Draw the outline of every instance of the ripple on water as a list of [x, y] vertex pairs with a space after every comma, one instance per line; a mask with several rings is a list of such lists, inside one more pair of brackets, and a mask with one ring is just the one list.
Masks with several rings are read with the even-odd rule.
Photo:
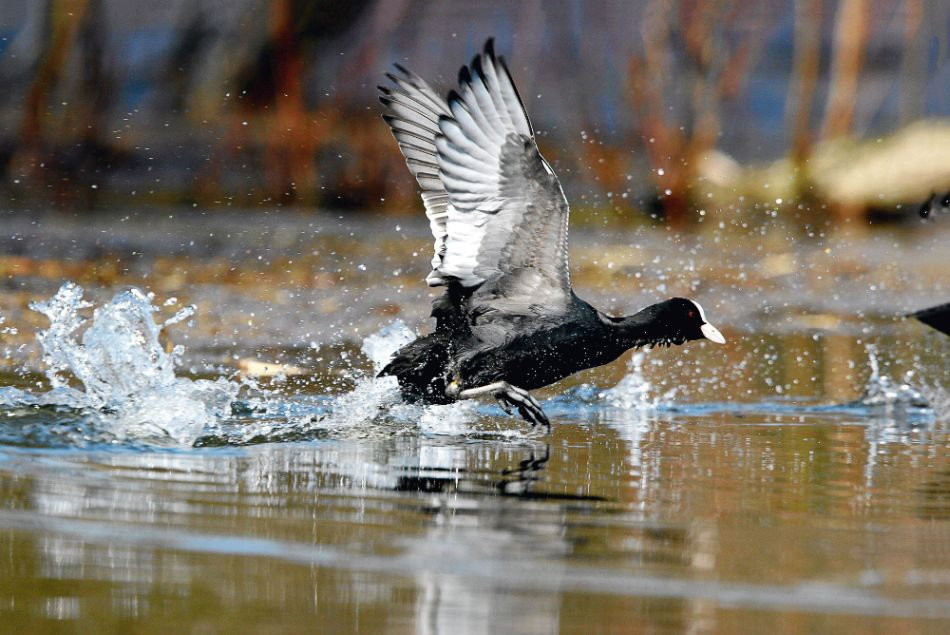
[[[361, 352], [373, 363], [369, 373], [348, 369], [356, 388], [339, 396], [286, 395], [263, 389], [254, 382], [227, 378], [193, 379], [175, 373], [183, 350], [179, 345], [166, 352], [158, 339], [164, 328], [192, 317], [195, 309], [187, 306], [159, 325], [152, 296], [133, 289], [118, 294], [87, 318], [83, 312], [91, 307], [79, 286], [68, 282], [51, 299], [31, 305], [50, 320], [50, 325], [36, 336], [44, 351], [48, 392], [35, 392], [10, 386], [0, 388], [0, 407], [4, 408], [0, 437], [6, 444], [42, 447], [127, 446], [214, 446], [309, 440], [345, 436], [368, 437], [412, 434], [513, 438], [535, 434], [516, 421], [497, 417], [496, 407], [472, 402], [426, 407], [401, 403], [395, 378], [374, 376], [398, 349], [414, 337], [414, 333], [398, 320], [364, 339]], [[547, 400], [545, 406], [553, 415], [586, 418], [585, 410], [706, 416], [725, 414], [741, 418], [761, 414], [787, 423], [795, 416], [871, 417], [884, 413], [891, 419], [913, 425], [929, 422], [935, 413], [923, 390], [912, 387], [909, 377], [898, 383], [880, 371], [875, 349], [868, 349], [871, 374], [862, 397], [850, 403], [830, 405], [778, 398], [763, 402], [676, 402], [677, 387], [658, 389], [644, 375], [645, 352], [632, 354], [626, 374], [614, 387], [604, 390], [585, 384]], [[941, 398], [939, 392], [930, 388], [930, 398]]]
[[[395, 589], [410, 579], [419, 599], [408, 611], [520, 616], [538, 625], [556, 615], [561, 597], [617, 597], [619, 602], [654, 602], [659, 612], [711, 601], [724, 608], [868, 616], [949, 616], [942, 599], [950, 563], [932, 554], [947, 542], [941, 523], [949, 520], [947, 432], [929, 393], [907, 377], [894, 382], [870, 349], [871, 373], [859, 398], [835, 404], [781, 395], [749, 400], [692, 400], [649, 375], [646, 354], [633, 354], [623, 377], [611, 389], [592, 383], [575, 385], [542, 400], [554, 423], [552, 435], [539, 434], [487, 403], [470, 402], [430, 408], [401, 403], [393, 378], [374, 379], [375, 372], [414, 334], [399, 321], [366, 338], [362, 349], [374, 370], [347, 369], [355, 389], [341, 395], [283, 393], [231, 378], [191, 379], [175, 372], [181, 349], [164, 350], [152, 297], [130, 290], [86, 316], [81, 290], [69, 285], [41, 308], [52, 321], [41, 337], [48, 365], [48, 392], [0, 387], [0, 489], [8, 493], [0, 509], [0, 522], [16, 553], [28, 552], [37, 576], [84, 589], [91, 581], [111, 585], [141, 615], [148, 613], [149, 588], [162, 589], [165, 604], [188, 596], [192, 587], [239, 579], [247, 586], [233, 598], [295, 597], [300, 601], [339, 602], [343, 595], [362, 605], [382, 600], [392, 612]], [[88, 610], [82, 599], [42, 596], [50, 611], [82, 615]], [[310, 588], [297, 575], [303, 570], [333, 571], [332, 580]], [[512, 592], [539, 598], [527, 617], [509, 601]], [[446, 594], [469, 599], [457, 606], [441, 600]]]

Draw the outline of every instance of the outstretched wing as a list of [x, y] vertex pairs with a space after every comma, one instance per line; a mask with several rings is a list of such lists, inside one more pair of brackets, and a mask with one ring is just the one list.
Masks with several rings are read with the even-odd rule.
[[[433, 287], [454, 280], [468, 288], [478, 287], [490, 279], [499, 310], [524, 313], [532, 302], [546, 305], [550, 311], [566, 305], [570, 292], [567, 239], [568, 206], [554, 172], [539, 153], [532, 128], [519, 95], [503, 59], [495, 56], [490, 39], [481, 54], [459, 72], [459, 89], [448, 94], [447, 111], [437, 118], [438, 133], [430, 137], [436, 150], [437, 175], [441, 188], [439, 201], [446, 200], [444, 250], [433, 259], [433, 270], [427, 279]], [[399, 129], [390, 121], [395, 134], [408, 132], [432, 135], [432, 119], [410, 123], [409, 114], [399, 116]], [[437, 184], [427, 181], [423, 186], [425, 192]], [[423, 117], [417, 108], [411, 114]], [[424, 167], [431, 170], [431, 159]]]
[[457, 279], [464, 287], [477, 286], [488, 280], [526, 268], [535, 270], [543, 284], [561, 289], [566, 297], [570, 289], [567, 241], [568, 207], [559, 183], [551, 168], [539, 153], [532, 128], [519, 95], [503, 59], [496, 57], [490, 39], [481, 54], [459, 72], [459, 91], [450, 93], [448, 103], [452, 115], [440, 117], [439, 126], [442, 133], [435, 141], [438, 152], [439, 175], [449, 197], [447, 250], [437, 271], [444, 277]]
[[430, 285], [445, 284], [442, 280], [433, 277], [436, 269], [441, 263], [446, 250], [447, 225], [449, 197], [440, 179], [435, 138], [440, 134], [439, 117], [450, 115], [448, 104], [425, 80], [397, 64], [398, 75], [389, 73], [387, 77], [395, 84], [395, 89], [379, 86], [380, 100], [387, 109], [384, 119], [389, 125], [409, 168], [422, 190], [422, 196], [434, 238], [433, 272], [427, 279]]

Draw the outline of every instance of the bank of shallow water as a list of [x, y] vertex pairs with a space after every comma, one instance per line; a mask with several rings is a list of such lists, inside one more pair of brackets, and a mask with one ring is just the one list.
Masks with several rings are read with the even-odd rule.
[[79, 287], [66, 284], [52, 299], [34, 304], [51, 322], [39, 335], [46, 372], [7, 373], [0, 384], [0, 593], [0, 621], [16, 630], [60, 623], [87, 629], [252, 631], [332, 629], [507, 632], [635, 629], [760, 630], [779, 626], [889, 632], [938, 628], [950, 619], [950, 437], [947, 421], [946, 341], [916, 324], [884, 325], [862, 335], [740, 333], [728, 349], [701, 345], [639, 354], [540, 394], [554, 425], [547, 436], [485, 403], [424, 409], [399, 403], [393, 385], [372, 379], [372, 370], [413, 333], [397, 320], [315, 372], [263, 382], [232, 375], [195, 377], [182, 364], [188, 353], [163, 341], [163, 329], [184, 332], [192, 309], [158, 306], [158, 299], [132, 289], [90, 310]]

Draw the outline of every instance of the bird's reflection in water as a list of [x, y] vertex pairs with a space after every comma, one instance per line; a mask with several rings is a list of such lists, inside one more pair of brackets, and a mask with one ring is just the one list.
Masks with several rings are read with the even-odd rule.
[[[562, 501], [579, 502], [605, 500], [596, 496], [551, 493], [543, 491], [544, 473], [551, 459], [550, 445], [523, 448], [523, 458], [514, 462], [508, 457], [509, 466], [470, 470], [437, 470], [426, 468], [398, 477], [395, 490], [435, 495], [424, 509], [433, 517], [424, 535], [408, 542], [406, 556], [412, 561], [423, 562], [435, 559], [457, 561], [496, 562], [543, 557], [561, 558], [572, 551], [571, 541], [562, 532], [566, 518]], [[453, 626], [467, 625], [465, 632], [552, 632], [557, 630], [558, 600], [555, 594], [518, 593], [497, 585], [487, 585], [476, 576], [466, 574], [464, 570], [451, 574], [422, 570], [415, 575], [419, 590], [415, 607], [417, 629], [423, 633], [454, 632]], [[550, 503], [538, 506], [538, 500]]]
[[543, 473], [550, 459], [550, 444], [544, 444], [543, 448], [533, 447], [527, 449], [527, 456], [512, 467], [490, 470], [444, 469], [422, 466], [409, 473], [397, 477], [394, 490], [402, 492], [430, 493], [463, 492], [469, 494], [479, 494], [518, 498], [528, 500], [555, 501], [605, 501], [603, 497], [589, 495], [557, 493], [536, 491], [534, 487], [538, 482], [542, 481]]
[[950, 520], [950, 469], [944, 469], [934, 473], [924, 482], [915, 488], [915, 494], [919, 500], [916, 509], [918, 518], [930, 520]]

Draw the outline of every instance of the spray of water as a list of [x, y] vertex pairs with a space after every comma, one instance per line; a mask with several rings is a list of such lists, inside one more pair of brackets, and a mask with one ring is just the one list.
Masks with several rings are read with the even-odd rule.
[[613, 387], [601, 392], [599, 396], [602, 401], [612, 407], [627, 410], [646, 412], [651, 412], [672, 405], [676, 391], [675, 387], [660, 394], [643, 373], [643, 366], [646, 359], [646, 354], [638, 351], [633, 354], [628, 362], [626, 375]]
[[394, 423], [415, 424], [424, 432], [435, 434], [464, 434], [472, 431], [471, 425], [475, 415], [475, 404], [463, 402], [446, 405], [422, 406], [402, 403], [396, 377], [375, 377], [390, 361], [397, 351], [415, 338], [415, 333], [402, 322], [397, 320], [375, 333], [365, 338], [360, 351], [371, 361], [373, 368], [372, 375], [360, 378], [352, 391], [335, 399], [330, 417], [322, 420], [320, 424], [348, 428], [363, 422], [384, 419]]
[[[402, 403], [395, 378], [375, 375], [415, 334], [399, 320], [365, 338], [361, 351], [372, 363], [372, 373], [354, 371], [355, 389], [339, 397], [281, 397], [260, 389], [250, 381], [192, 379], [175, 375], [182, 348], [164, 349], [160, 337], [166, 327], [191, 318], [195, 308], [186, 307], [167, 320], [158, 323], [152, 296], [135, 289], [122, 292], [87, 316], [92, 304], [84, 300], [81, 287], [68, 282], [51, 299], [30, 305], [49, 319], [50, 327], [37, 333], [51, 390], [40, 393], [0, 386], [0, 407], [9, 410], [71, 409], [82, 414], [84, 424], [59, 435], [77, 443], [108, 440], [183, 445], [247, 443], [318, 438], [328, 433], [350, 435], [397, 435], [410, 430], [424, 434], [449, 435], [481, 434], [488, 430], [477, 425], [483, 406], [468, 401], [444, 406], [425, 406]], [[883, 372], [874, 347], [867, 350], [871, 374], [863, 398], [842, 408], [883, 409], [890, 413], [947, 412], [950, 401], [946, 392], [927, 391], [911, 374], [896, 382]], [[631, 356], [626, 376], [612, 389], [571, 397], [592, 405], [605, 405], [624, 421], [631, 417], [653, 416], [674, 406], [675, 387], [665, 392], [647, 380], [643, 372], [646, 355], [640, 351]], [[492, 435], [523, 435], [523, 426], [512, 425], [510, 431], [496, 427], [505, 418], [493, 421]], [[34, 427], [43, 430], [59, 425], [62, 417], [52, 414]], [[23, 426], [10, 428], [10, 442], [27, 442]], [[38, 432], [35, 443], [43, 444], [43, 439]]]
[[896, 410], [930, 409], [932, 405], [922, 391], [913, 385], [915, 379], [913, 371], [908, 371], [901, 381], [896, 381], [882, 371], [876, 347], [870, 344], [867, 346], [868, 362], [871, 372], [864, 393], [858, 402], [863, 406]]
[[166, 353], [160, 342], [160, 334], [165, 327], [189, 318], [194, 312], [194, 307], [186, 307], [160, 325], [152, 318], [157, 310], [151, 303], [153, 297], [135, 289], [124, 291], [94, 311], [91, 320], [81, 314], [93, 305], [84, 300], [82, 287], [68, 282], [50, 300], [32, 303], [30, 308], [45, 315], [50, 320], [50, 327], [38, 333], [37, 339], [43, 350], [43, 360], [51, 390], [37, 394], [8, 387], [0, 390], [0, 404], [7, 407], [26, 406], [64, 406], [94, 414], [97, 424], [118, 439], [134, 438], [190, 445], [230, 413], [230, 405], [241, 389], [241, 384], [222, 378], [215, 380], [195, 380], [176, 376], [175, 367], [182, 350], [179, 346]]
[[[397, 382], [393, 377], [376, 378], [377, 373], [415, 334], [399, 320], [363, 340], [362, 351], [375, 368], [369, 375], [353, 370], [356, 387], [348, 393], [335, 397], [281, 399], [247, 379], [236, 381], [222, 377], [215, 380], [192, 379], [175, 375], [183, 350], [179, 345], [166, 352], [160, 337], [166, 327], [191, 318], [195, 307], [186, 307], [167, 320], [157, 323], [153, 296], [136, 289], [124, 291], [86, 317], [92, 305], [77, 284], [67, 283], [50, 299], [30, 305], [49, 319], [50, 327], [37, 333], [50, 390], [39, 394], [10, 387], [0, 387], [0, 408], [67, 408], [82, 414], [82, 424], [59, 435], [73, 442], [137, 442], [180, 445], [237, 444], [316, 438], [328, 433], [351, 435], [392, 434], [411, 426], [425, 433], [456, 434], [470, 433], [476, 407], [472, 404], [426, 407], [402, 403]], [[47, 429], [49, 421], [42, 421], [38, 427]], [[42, 432], [34, 442], [43, 444]]]
[[362, 353], [372, 362], [373, 370], [370, 375], [358, 378], [353, 390], [336, 398], [332, 404], [330, 416], [320, 421], [321, 425], [339, 427], [349, 427], [380, 418], [384, 414], [399, 414], [397, 406], [400, 400], [398, 384], [394, 377], [385, 377], [377, 378], [376, 374], [387, 364], [397, 350], [413, 339], [414, 334], [405, 324], [398, 320], [365, 338], [361, 348]]
[[302, 403], [301, 397], [259, 400], [255, 409], [256, 417], [236, 425], [226, 425], [218, 430], [216, 442], [233, 444], [256, 443], [264, 441], [297, 440], [317, 438], [330, 433], [336, 436], [387, 436], [398, 435], [410, 430], [427, 434], [467, 434], [478, 431], [472, 425], [477, 414], [475, 404], [460, 403], [443, 406], [426, 406], [402, 402], [397, 380], [391, 376], [375, 377], [397, 351], [416, 336], [403, 322], [397, 320], [363, 339], [361, 352], [371, 362], [372, 370], [369, 374], [352, 368], [350, 372], [355, 386], [348, 392], [339, 396], [319, 398], [314, 403]]

